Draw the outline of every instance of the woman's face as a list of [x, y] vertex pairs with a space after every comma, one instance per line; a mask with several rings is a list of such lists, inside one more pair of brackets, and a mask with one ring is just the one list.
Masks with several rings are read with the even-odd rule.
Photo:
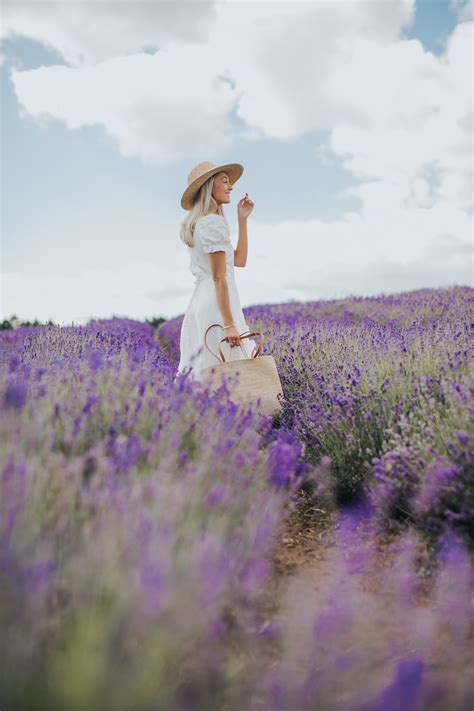
[[223, 203], [225, 204], [230, 202], [230, 195], [233, 188], [230, 182], [229, 177], [226, 172], [221, 172], [215, 175], [213, 186], [212, 196], [218, 205]]

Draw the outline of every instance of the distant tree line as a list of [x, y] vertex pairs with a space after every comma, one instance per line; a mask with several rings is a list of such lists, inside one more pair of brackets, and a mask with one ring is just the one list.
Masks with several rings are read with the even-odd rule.
[[162, 323], [166, 321], [167, 319], [163, 317], [154, 317], [150, 319], [145, 319], [145, 322], [149, 324], [154, 328], [158, 328], [161, 324]]
[[[21, 321], [16, 315], [12, 315], [9, 319], [3, 320], [0, 324], [0, 330], [4, 330], [13, 329], [21, 327], [31, 327], [52, 325], [51, 326], [57, 325], [50, 318], [47, 322], [42, 322], [37, 319], [33, 321], [27, 320]], [[152, 326], [154, 328], [156, 328], [167, 319], [163, 317], [154, 317], [145, 319], [145, 322]]]
[[37, 318], [33, 321], [27, 320], [21, 321], [15, 314], [8, 319], [4, 320], [0, 323], [0, 330], [4, 330], [13, 329], [21, 327], [29, 327], [51, 325], [55, 325], [51, 319], [46, 322], [40, 322]]

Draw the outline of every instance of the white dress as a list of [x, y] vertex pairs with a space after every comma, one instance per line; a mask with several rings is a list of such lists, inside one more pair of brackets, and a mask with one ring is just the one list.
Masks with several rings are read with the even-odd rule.
[[[204, 344], [204, 337], [207, 327], [214, 323], [224, 325], [216, 296], [215, 285], [212, 277], [208, 253], [219, 251], [226, 251], [226, 273], [231, 311], [236, 329], [240, 333], [250, 330], [243, 313], [235, 280], [234, 263], [234, 249], [230, 239], [229, 228], [224, 218], [218, 214], [209, 214], [198, 219], [194, 231], [194, 247], [187, 247], [190, 255], [190, 269], [195, 279], [193, 293], [182, 322], [180, 338], [180, 360], [176, 375], [191, 367], [190, 376], [199, 380], [201, 369], [221, 362], [209, 352]], [[245, 354], [240, 346], [231, 347], [227, 340], [220, 344], [226, 361], [250, 357], [256, 344], [255, 340], [247, 338], [241, 341]], [[209, 331], [206, 340], [212, 351], [217, 354], [218, 343], [229, 331], [216, 326]]]

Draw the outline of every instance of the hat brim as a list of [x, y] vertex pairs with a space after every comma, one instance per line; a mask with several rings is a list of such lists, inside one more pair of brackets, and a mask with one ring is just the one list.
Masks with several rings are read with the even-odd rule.
[[244, 170], [243, 166], [238, 163], [231, 163], [218, 166], [202, 174], [191, 183], [184, 192], [181, 199], [181, 208], [188, 210], [192, 208], [197, 193], [203, 184], [214, 174], [225, 171], [228, 175], [231, 184], [234, 184], [241, 176]]

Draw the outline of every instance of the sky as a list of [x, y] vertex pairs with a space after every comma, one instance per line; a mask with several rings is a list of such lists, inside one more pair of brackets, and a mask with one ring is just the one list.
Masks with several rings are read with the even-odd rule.
[[225, 209], [234, 246], [238, 237], [237, 202], [247, 191], [255, 206], [248, 220], [249, 251], [246, 268], [234, 268], [242, 306], [397, 293], [413, 289], [473, 285], [472, 236], [473, 200], [473, 82], [474, 0], [414, 0], [212, 1], [136, 2], [132, 0], [2, 1], [0, 40], [1, 106], [1, 318], [52, 320], [62, 325], [87, 323], [91, 318], [172, 318], [185, 312], [194, 288], [187, 248], [179, 239], [179, 226], [186, 213], [179, 204], [191, 168], [202, 161], [242, 163], [244, 170]]

